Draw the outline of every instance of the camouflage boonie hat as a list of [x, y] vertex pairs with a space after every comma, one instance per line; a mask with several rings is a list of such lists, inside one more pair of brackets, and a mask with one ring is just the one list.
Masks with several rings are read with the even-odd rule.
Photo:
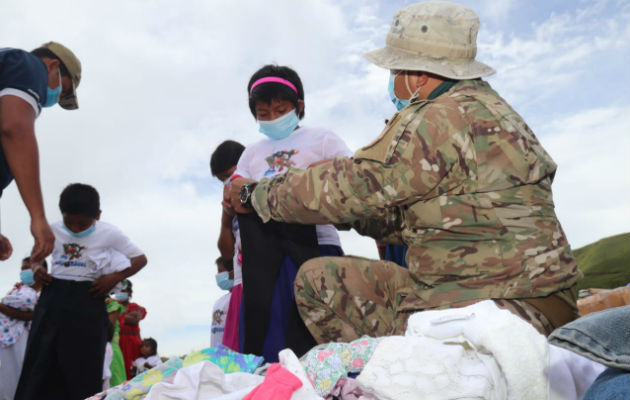
[[365, 54], [367, 59], [378, 66], [394, 70], [422, 71], [457, 80], [477, 78], [495, 73], [494, 69], [475, 60], [477, 50], [476, 39], [479, 26], [479, 20], [475, 13], [467, 7], [454, 3], [438, 1], [428, 1], [407, 6], [394, 15], [392, 25], [387, 35], [385, 47]]

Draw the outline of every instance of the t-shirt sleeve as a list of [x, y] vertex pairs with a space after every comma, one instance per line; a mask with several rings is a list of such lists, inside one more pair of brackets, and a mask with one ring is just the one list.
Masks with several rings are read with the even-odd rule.
[[31, 105], [38, 116], [41, 110], [41, 106], [46, 100], [48, 77], [47, 71], [45, 66], [39, 58], [22, 50], [14, 49], [0, 51], [0, 96], [13, 95], [21, 98]]
[[129, 267], [130, 267], [130, 261], [128, 257], [117, 251], [110, 249], [110, 261], [108, 265], [103, 268], [103, 274], [107, 274], [121, 271]]
[[140, 249], [134, 244], [131, 241], [124, 233], [118, 229], [112, 226], [110, 235], [110, 242], [109, 244], [111, 248], [121, 253], [127, 257], [132, 258], [144, 254], [141, 249]]
[[250, 171], [249, 172], [249, 167], [250, 159], [252, 155], [251, 147], [246, 147], [239, 159], [234, 175], [238, 175], [244, 178], [251, 179], [252, 175]]
[[327, 131], [324, 136], [322, 145], [323, 147], [322, 151], [324, 156], [323, 159], [329, 159], [337, 157], [349, 157], [353, 155], [353, 153], [348, 147], [342, 139], [333, 132]]

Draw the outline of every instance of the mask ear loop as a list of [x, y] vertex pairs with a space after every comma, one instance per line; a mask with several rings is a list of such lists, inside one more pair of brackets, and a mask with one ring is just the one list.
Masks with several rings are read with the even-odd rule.
[[422, 88], [422, 86], [418, 86], [418, 88], [414, 91], [412, 91], [408, 81], [408, 75], [405, 71], [405, 77], [404, 81], [407, 89], [410, 94], [411, 92], [411, 96], [409, 98], [410, 101], [414, 99]]

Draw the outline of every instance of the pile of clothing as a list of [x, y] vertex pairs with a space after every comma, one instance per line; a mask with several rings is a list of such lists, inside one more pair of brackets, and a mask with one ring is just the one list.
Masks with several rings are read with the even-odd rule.
[[405, 335], [376, 338], [364, 337], [349, 343], [329, 343], [316, 346], [299, 359], [289, 348], [279, 352], [279, 363], [261, 365], [263, 361], [261, 357], [236, 353], [224, 347], [206, 349], [193, 353], [182, 359], [173, 359], [119, 386], [93, 397], [94, 400], [177, 399], [262, 400], [266, 399], [289, 400], [341, 399], [345, 400], [482, 398], [487, 399], [560, 399], [567, 400], [580, 399], [588, 387], [603, 370], [604, 366], [572, 351], [551, 344], [529, 324], [508, 311], [499, 309], [493, 301], [484, 301], [464, 308], [419, 312], [410, 317]]

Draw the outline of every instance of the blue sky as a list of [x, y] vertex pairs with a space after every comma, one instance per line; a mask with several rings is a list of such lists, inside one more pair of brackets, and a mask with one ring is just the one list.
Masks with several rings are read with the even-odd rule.
[[[338, 133], [353, 151], [374, 138], [394, 109], [387, 96], [388, 72], [369, 64], [361, 54], [382, 46], [394, 12], [410, 2], [400, 1], [267, 0], [219, 1], [192, 0], [186, 2], [123, 0], [104, 2], [55, 1], [12, 2], [2, 1], [3, 21], [0, 31], [4, 46], [31, 49], [48, 40], [57, 40], [71, 47], [83, 62], [84, 73], [79, 92], [80, 110], [69, 113], [57, 107], [44, 111], [35, 125], [40, 146], [43, 187], [48, 218], [51, 222], [60, 218], [56, 205], [59, 193], [66, 184], [77, 181], [91, 183], [101, 191], [103, 220], [119, 225], [147, 254], [150, 264], [134, 278], [136, 301], [148, 308], [148, 318], [141, 323], [142, 335], [156, 337], [163, 355], [180, 354], [208, 345], [211, 306], [221, 294], [213, 280], [221, 185], [209, 176], [208, 157], [217, 144], [229, 138], [248, 144], [260, 138], [247, 105], [246, 85], [250, 75], [263, 64], [274, 62], [293, 66], [301, 75], [306, 93], [306, 125], [327, 127]], [[586, 1], [464, 0], [481, 18], [477, 58], [498, 70], [488, 81], [524, 117], [559, 166], [553, 188], [557, 213], [572, 245], [576, 248], [609, 235], [628, 231], [630, 219], [629, 111], [630, 99], [630, 3], [619, 0], [592, 0]], [[0, 290], [7, 290], [18, 277], [18, 261], [31, 247], [26, 213], [13, 184], [1, 200], [2, 231], [12, 239], [16, 254], [0, 268]], [[376, 257], [374, 241], [351, 232], [341, 234], [345, 253]]]

